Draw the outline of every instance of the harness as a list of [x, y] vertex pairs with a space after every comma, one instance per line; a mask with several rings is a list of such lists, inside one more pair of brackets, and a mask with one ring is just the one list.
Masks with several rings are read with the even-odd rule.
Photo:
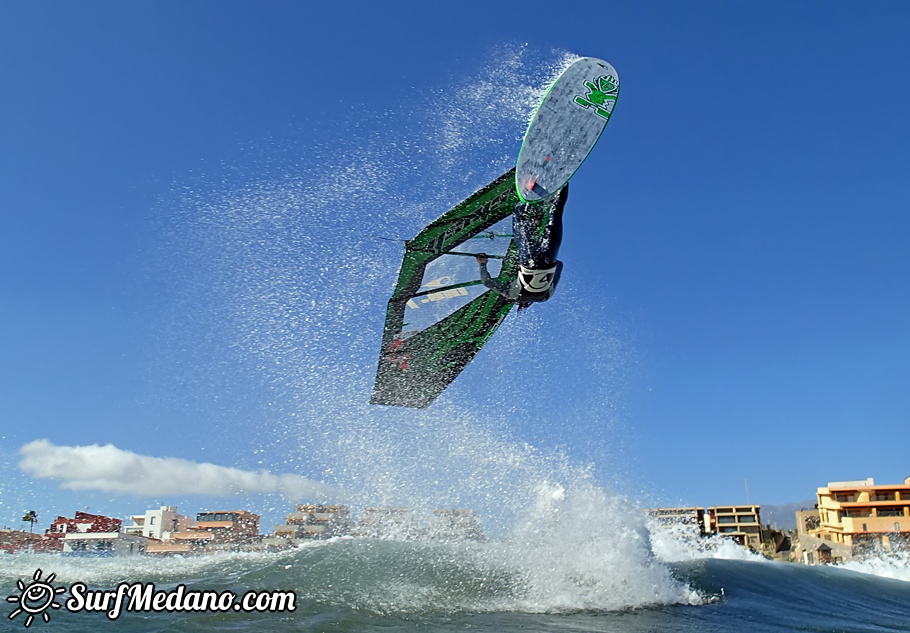
[[520, 265], [517, 277], [520, 291], [517, 301], [522, 302], [537, 302], [546, 301], [549, 297], [549, 291], [552, 285], [557, 267], [556, 265], [545, 269], [531, 269], [524, 266]]

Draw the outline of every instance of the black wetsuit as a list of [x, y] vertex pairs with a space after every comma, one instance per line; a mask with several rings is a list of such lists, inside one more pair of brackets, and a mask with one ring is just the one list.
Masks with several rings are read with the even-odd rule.
[[562, 216], [568, 193], [568, 184], [551, 200], [541, 204], [531, 204], [521, 203], [516, 206], [513, 216], [513, 235], [518, 249], [519, 263], [518, 278], [509, 284], [491, 277], [485, 264], [479, 265], [482, 284], [509, 299], [521, 302], [547, 301], [554, 293], [562, 271], [562, 263], [557, 258], [562, 238]]

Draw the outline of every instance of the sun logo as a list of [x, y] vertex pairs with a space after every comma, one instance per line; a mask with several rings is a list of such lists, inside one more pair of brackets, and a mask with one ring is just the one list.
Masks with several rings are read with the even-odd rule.
[[41, 578], [42, 572], [39, 568], [33, 576], [33, 582], [27, 585], [20, 579], [16, 581], [21, 594], [8, 596], [5, 601], [12, 603], [18, 603], [18, 607], [9, 615], [10, 621], [23, 612], [27, 614], [24, 625], [27, 629], [31, 624], [35, 616], [40, 614], [45, 622], [49, 622], [48, 608], [59, 609], [62, 605], [54, 601], [56, 595], [66, 591], [65, 587], [54, 588], [51, 584], [57, 574], [52, 574], [42, 581]]

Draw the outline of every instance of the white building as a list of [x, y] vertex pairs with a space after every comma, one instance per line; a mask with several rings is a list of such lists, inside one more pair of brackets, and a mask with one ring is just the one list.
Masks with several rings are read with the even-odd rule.
[[124, 532], [133, 535], [138, 535], [161, 540], [169, 540], [171, 532], [184, 532], [194, 523], [191, 518], [178, 514], [176, 506], [162, 506], [158, 509], [147, 509], [144, 515], [133, 515], [128, 518], [134, 523], [124, 527]]
[[147, 544], [151, 541], [143, 536], [118, 532], [68, 532], [63, 540], [63, 550], [64, 554], [85, 555], [118, 556], [143, 554]]

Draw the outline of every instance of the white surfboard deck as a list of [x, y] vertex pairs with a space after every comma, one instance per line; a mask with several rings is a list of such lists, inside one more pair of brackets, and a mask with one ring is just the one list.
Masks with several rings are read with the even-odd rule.
[[542, 100], [528, 128], [518, 156], [516, 168], [516, 186], [519, 197], [524, 201], [532, 203], [545, 200], [558, 192], [572, 177], [587, 157], [600, 137], [612, 113], [619, 91], [619, 79], [616, 70], [608, 63], [599, 59], [587, 57], [575, 61], [555, 80]]

